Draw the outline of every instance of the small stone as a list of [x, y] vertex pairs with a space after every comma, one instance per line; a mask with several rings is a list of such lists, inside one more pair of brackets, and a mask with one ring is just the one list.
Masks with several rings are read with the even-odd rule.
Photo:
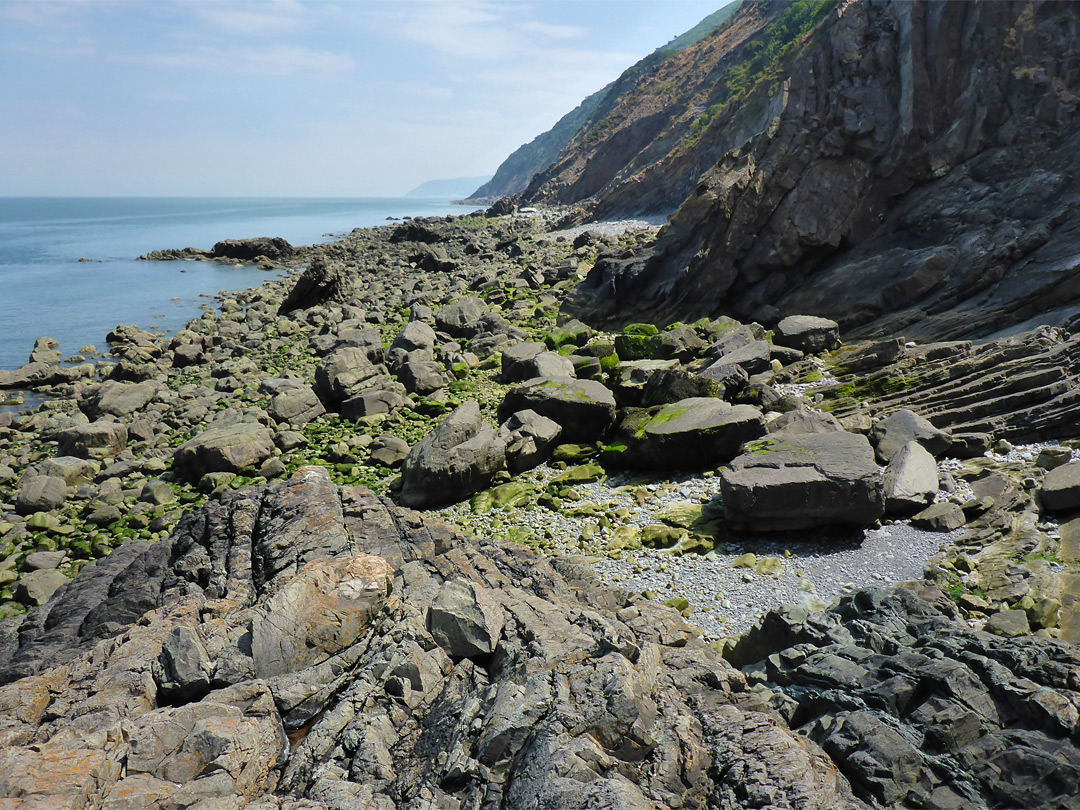
[[742, 568], [751, 569], [755, 567], [757, 563], [757, 557], [755, 553], [750, 552], [742, 555], [732, 562], [731, 567], [734, 569], [740, 569]]

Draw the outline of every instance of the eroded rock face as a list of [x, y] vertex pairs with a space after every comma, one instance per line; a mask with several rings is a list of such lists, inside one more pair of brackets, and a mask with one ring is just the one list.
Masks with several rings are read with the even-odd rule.
[[[601, 585], [583, 560], [565, 557], [552, 566], [521, 548], [461, 538], [443, 525], [388, 505], [363, 488], [336, 489], [321, 468], [304, 468], [287, 481], [235, 493], [184, 520], [176, 534], [152, 547], [132, 543], [87, 570], [56, 600], [25, 618], [14, 645], [2, 647], [5, 686], [0, 689], [0, 786], [5, 796], [74, 807], [129, 806], [185, 807], [197, 800], [271, 808], [410, 807], [421, 793], [435, 804], [591, 806], [656, 807], [767, 793], [775, 807], [861, 807], [823, 751], [791, 734], [746, 687], [744, 677], [696, 638], [674, 610]], [[70, 617], [66, 632], [34, 632], [48, 614]]]
[[1001, 805], [1068, 808], [1079, 787], [1077, 651], [1062, 643], [1030, 637], [1003, 640], [967, 628], [941, 594], [886, 590], [853, 594], [830, 611], [812, 615], [794, 608], [771, 614], [729, 654], [745, 675], [699, 641], [674, 610], [601, 584], [584, 558], [543, 559], [521, 548], [458, 535], [442, 523], [395, 507], [361, 487], [336, 488], [322, 468], [307, 467], [286, 481], [232, 493], [182, 521], [176, 534], [152, 546], [131, 542], [82, 572], [51, 601], [0, 633], [0, 792], [29, 806], [126, 807], [252, 806], [265, 810], [415, 807], [419, 795], [432, 806], [670, 807], [899, 808]]
[[[598, 153], [587, 159], [568, 153], [529, 190], [538, 198], [586, 199], [595, 213], [677, 209], [654, 249], [600, 257], [570, 313], [625, 322], [647, 312], [685, 321], [722, 311], [742, 317], [758, 313], [818, 315], [839, 321], [844, 334], [900, 334], [941, 337], [985, 334], [1067, 303], [1078, 306], [1062, 257], [1076, 253], [1076, 206], [1067, 177], [1080, 149], [1075, 126], [1080, 75], [1071, 67], [1078, 21], [1074, 6], [1042, 4], [898, 2], [846, 2], [820, 17], [804, 45], [792, 49], [782, 63], [783, 82], [763, 80], [715, 116], [699, 116], [705, 125], [694, 138], [661, 137], [650, 125], [682, 109], [707, 109], [718, 99], [704, 95], [644, 98], [645, 86], [599, 129], [575, 139]], [[723, 88], [726, 66], [749, 58], [744, 39], [789, 3], [747, 4], [733, 17], [728, 54], [718, 60], [712, 53], [723, 37], [700, 42], [665, 85], [698, 90], [702, 69]], [[617, 132], [631, 144], [606, 142], [609, 132]], [[668, 132], [690, 124], [695, 115], [687, 113]], [[638, 120], [647, 104], [658, 114]], [[599, 184], [588, 176], [605, 171]]]
[[1069, 809], [1080, 794], [1080, 752], [1073, 741], [1080, 724], [1077, 684], [1080, 660], [1076, 646], [1041, 638], [1002, 639], [955, 622], [955, 606], [938, 590], [896, 590], [865, 591], [842, 599], [838, 606], [813, 616], [796, 607], [770, 614], [741, 640], [731, 657], [755, 679], [778, 691], [774, 703], [794, 727], [822, 746], [860, 795], [875, 805], [898, 808], [1016, 806]]

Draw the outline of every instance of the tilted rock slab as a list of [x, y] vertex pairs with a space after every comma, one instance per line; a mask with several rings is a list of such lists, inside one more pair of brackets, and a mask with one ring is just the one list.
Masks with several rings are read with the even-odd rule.
[[829, 432], [818, 434], [777, 434], [746, 445], [745, 452], [720, 473], [725, 518], [731, 527], [737, 530], [785, 531], [836, 525], [867, 527], [880, 518], [884, 510], [881, 474], [865, 436], [843, 432]]

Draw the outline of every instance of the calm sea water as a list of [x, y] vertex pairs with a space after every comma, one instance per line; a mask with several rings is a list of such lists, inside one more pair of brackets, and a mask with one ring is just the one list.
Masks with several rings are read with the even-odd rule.
[[105, 335], [118, 324], [131, 324], [164, 332], [175, 331], [200, 314], [199, 306], [220, 291], [253, 288], [275, 275], [249, 267], [234, 267], [202, 262], [135, 262], [136, 257], [156, 249], [192, 247], [208, 248], [221, 239], [280, 235], [296, 246], [330, 241], [328, 234], [346, 233], [356, 227], [384, 224], [387, 217], [459, 214], [469, 211], [446, 200], [409, 198], [305, 199], [142, 198], [0, 198], [0, 368], [13, 369], [25, 363], [37, 337], [48, 336], [60, 341], [60, 351], [69, 357], [89, 343], [106, 350]]

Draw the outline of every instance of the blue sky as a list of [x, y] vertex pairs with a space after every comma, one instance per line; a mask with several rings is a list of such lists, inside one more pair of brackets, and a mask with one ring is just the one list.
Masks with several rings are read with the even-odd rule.
[[490, 174], [511, 151], [541, 132], [625, 68], [725, 4], [726, 0], [325, 0], [29, 0], [0, 0], [0, 152], [3, 156], [0, 195], [354, 196], [399, 195], [427, 180]]

